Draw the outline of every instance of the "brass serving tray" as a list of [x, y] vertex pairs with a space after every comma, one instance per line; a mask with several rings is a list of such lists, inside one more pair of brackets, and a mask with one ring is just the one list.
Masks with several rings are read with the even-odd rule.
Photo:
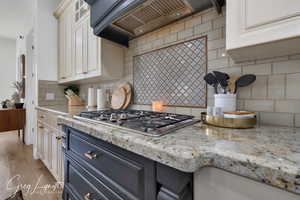
[[211, 116], [208, 116], [207, 114], [206, 118], [205, 123], [209, 125], [226, 128], [243, 129], [252, 128], [256, 126], [257, 122], [256, 116], [255, 118], [243, 118], [245, 119], [239, 118], [223, 118]]

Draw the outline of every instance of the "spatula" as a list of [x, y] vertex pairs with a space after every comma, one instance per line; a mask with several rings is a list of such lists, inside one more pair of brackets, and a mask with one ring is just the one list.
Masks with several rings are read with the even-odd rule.
[[256, 78], [256, 76], [252, 74], [246, 74], [248, 75], [244, 75], [239, 78], [236, 82], [235, 92], [233, 93], [236, 93], [238, 88], [243, 87], [244, 87], [248, 86], [254, 82], [255, 82]]
[[227, 93], [228, 83], [228, 79], [230, 78], [228, 74], [221, 72], [217, 71], [213, 71], [214, 74], [218, 82], [221, 86], [224, 92], [225, 95]]
[[217, 78], [211, 73], [207, 73], [209, 74], [205, 75], [204, 79], [208, 85], [209, 85], [213, 86], [215, 90], [215, 94], [218, 94], [218, 83], [219, 85]]

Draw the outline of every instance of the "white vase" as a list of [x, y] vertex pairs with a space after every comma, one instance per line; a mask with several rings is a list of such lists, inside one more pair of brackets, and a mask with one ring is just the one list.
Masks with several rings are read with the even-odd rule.
[[237, 99], [236, 94], [215, 94], [215, 107], [221, 107], [223, 112], [227, 112], [236, 111]]

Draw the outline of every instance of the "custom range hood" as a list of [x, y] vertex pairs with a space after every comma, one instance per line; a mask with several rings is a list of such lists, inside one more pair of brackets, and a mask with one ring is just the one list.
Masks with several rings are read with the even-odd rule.
[[154, 30], [195, 13], [212, 7], [215, 7], [220, 14], [221, 8], [224, 3], [224, 0], [84, 0], [90, 5], [91, 13], [91, 25], [94, 30], [95, 35], [108, 39], [123, 45], [128, 46], [128, 41], [132, 39]]

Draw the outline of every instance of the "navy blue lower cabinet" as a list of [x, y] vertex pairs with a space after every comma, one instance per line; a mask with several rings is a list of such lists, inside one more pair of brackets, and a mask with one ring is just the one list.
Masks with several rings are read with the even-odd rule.
[[65, 169], [65, 185], [63, 197], [64, 200], [143, 200], [193, 200], [193, 174], [181, 172], [177, 170], [161, 164], [136, 154], [128, 151], [69, 127], [64, 126], [64, 130], [66, 134]]

